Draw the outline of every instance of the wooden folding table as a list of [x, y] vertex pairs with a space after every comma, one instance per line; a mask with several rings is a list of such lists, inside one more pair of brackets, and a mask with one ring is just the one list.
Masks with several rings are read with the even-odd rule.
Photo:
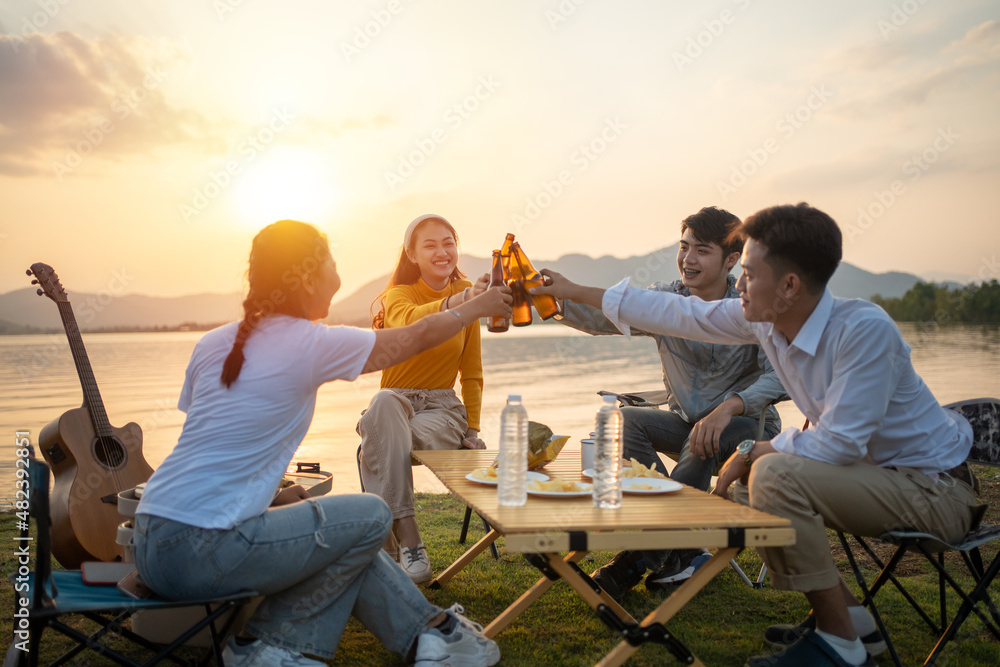
[[[485, 628], [485, 634], [493, 638], [561, 578], [595, 610], [601, 619], [625, 639], [597, 664], [603, 666], [622, 665], [643, 642], [652, 641], [665, 645], [679, 660], [688, 664], [701, 664], [682, 643], [663, 626], [745, 547], [785, 546], [794, 543], [795, 537], [789, 521], [737, 504], [690, 487], [666, 494], [626, 495], [619, 510], [596, 509], [589, 496], [576, 498], [549, 498], [529, 495], [526, 505], [518, 507], [498, 506], [496, 487], [469, 481], [465, 476], [475, 469], [487, 467], [495, 457], [495, 451], [414, 451], [412, 455], [431, 470], [448, 489], [487, 520], [493, 529], [431, 583], [440, 587], [502, 534], [507, 552], [522, 553], [543, 572], [543, 577]], [[639, 624], [575, 564], [592, 550], [718, 548], [716, 554]], [[542, 472], [572, 481], [582, 480], [578, 456], [569, 450], [547, 466]]]

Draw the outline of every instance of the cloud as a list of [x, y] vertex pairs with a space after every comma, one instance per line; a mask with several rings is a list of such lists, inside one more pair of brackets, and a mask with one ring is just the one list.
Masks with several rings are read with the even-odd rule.
[[51, 34], [31, 33], [24, 36], [0, 35], [0, 117], [0, 173], [18, 176], [55, 173], [54, 165], [96, 154], [111, 160], [127, 154], [145, 153], [164, 146], [187, 144], [209, 151], [220, 142], [218, 130], [196, 110], [177, 107], [169, 103], [161, 87], [188, 58], [175, 44], [113, 34], [89, 40], [69, 31]]
[[[935, 95], [959, 91], [964, 95], [970, 92], [969, 81], [971, 73], [981, 65], [1000, 60], [1000, 22], [990, 20], [971, 29], [960, 39], [929, 53], [890, 44], [863, 44], [841, 52], [831, 64], [842, 69], [840, 75], [849, 77], [850, 87], [857, 91], [832, 109], [834, 115], [853, 120], [880, 114], [895, 114], [924, 104]], [[876, 72], [891, 64], [898, 70], [907, 61], [914, 65], [907, 74], [895, 75], [890, 86]], [[934, 35], [926, 36], [927, 41], [933, 41]]]
[[[234, 143], [245, 137], [247, 123], [205, 115], [200, 109], [177, 106], [165, 94], [172, 76], [188, 65], [187, 51], [173, 42], [115, 34], [86, 39], [70, 31], [48, 34], [0, 35], [0, 136], [0, 175], [65, 177], [92, 155], [108, 162], [150, 153], [166, 147], [181, 147], [190, 152], [216, 156], [231, 152]], [[338, 119], [302, 114], [284, 140], [290, 143], [316, 145], [326, 139], [335, 140], [351, 132], [383, 130], [395, 124], [394, 118], [381, 113], [370, 118], [347, 117]]]
[[315, 145], [325, 139], [338, 139], [350, 133], [369, 130], [380, 131], [396, 125], [395, 121], [391, 116], [384, 114], [379, 114], [371, 118], [350, 117], [339, 119], [304, 114], [296, 120], [295, 125], [287, 134], [288, 141], [292, 143]]
[[988, 63], [1000, 60], [1000, 22], [993, 20], [989, 20], [971, 29], [960, 39], [953, 42], [946, 47], [944, 53], [955, 54], [956, 63], [963, 65], [976, 65]]

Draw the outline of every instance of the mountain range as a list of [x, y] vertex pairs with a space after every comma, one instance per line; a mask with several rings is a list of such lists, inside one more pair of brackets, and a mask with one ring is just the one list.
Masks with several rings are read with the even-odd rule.
[[[69, 291], [69, 299], [81, 331], [154, 329], [201, 328], [237, 319], [242, 316], [242, 294], [204, 294], [175, 297], [73, 293]], [[547, 267], [583, 284], [609, 287], [629, 275], [634, 284], [644, 286], [656, 281], [671, 281], [679, 278], [676, 262], [677, 244], [644, 255], [621, 258], [606, 256], [595, 258], [580, 254], [568, 254], [554, 261], [533, 261], [537, 268]], [[0, 295], [0, 334], [37, 333], [63, 330], [58, 311], [50, 300], [38, 297], [33, 286]], [[842, 262], [829, 284], [833, 293], [842, 297], [867, 299], [876, 294], [886, 297], [900, 297], [921, 278], [916, 275], [898, 272], [876, 274]], [[363, 285], [352, 293], [334, 300], [327, 323], [369, 326], [369, 306], [387, 282], [387, 274]], [[489, 271], [490, 259], [464, 255], [460, 266], [471, 278]]]

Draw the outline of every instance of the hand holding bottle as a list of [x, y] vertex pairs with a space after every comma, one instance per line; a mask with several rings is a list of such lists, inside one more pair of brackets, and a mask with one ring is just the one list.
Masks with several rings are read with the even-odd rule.
[[601, 308], [604, 294], [606, 290], [603, 288], [583, 286], [573, 282], [556, 272], [543, 268], [540, 272], [544, 279], [544, 285], [539, 287], [532, 287], [530, 291], [531, 295], [550, 295], [558, 299], [563, 299], [595, 307]]
[[487, 290], [490, 285], [490, 273], [486, 273], [477, 278], [470, 291], [470, 298], [475, 298]]
[[455, 309], [466, 315], [475, 318], [497, 316], [510, 317], [512, 313], [511, 305], [513, 299], [510, 288], [506, 286], [498, 286], [489, 288]]

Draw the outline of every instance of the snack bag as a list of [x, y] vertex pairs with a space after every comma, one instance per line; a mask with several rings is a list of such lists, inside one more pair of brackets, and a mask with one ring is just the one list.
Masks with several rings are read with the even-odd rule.
[[528, 470], [535, 470], [554, 460], [568, 440], [569, 436], [554, 435], [549, 427], [540, 423], [529, 421]]

